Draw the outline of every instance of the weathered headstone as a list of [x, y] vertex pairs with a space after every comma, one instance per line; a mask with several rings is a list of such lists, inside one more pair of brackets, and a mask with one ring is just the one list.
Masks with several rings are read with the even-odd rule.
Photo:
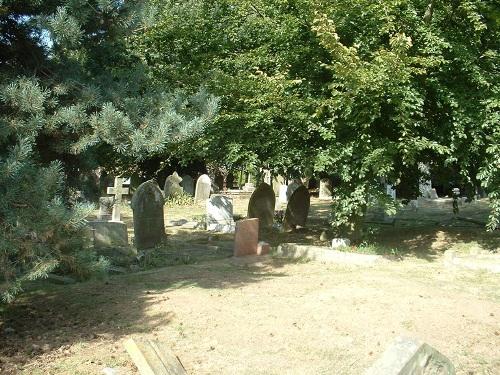
[[301, 183], [303, 182], [299, 179], [296, 179], [294, 180], [288, 184], [287, 190], [286, 192], [287, 200], [291, 200], [290, 199], [292, 195], [299, 186], [305, 186]]
[[94, 247], [99, 248], [119, 246], [128, 246], [128, 237], [127, 228], [126, 224], [122, 222], [108, 221], [91, 221], [87, 224], [93, 229], [93, 241]]
[[236, 226], [234, 248], [234, 256], [256, 255], [258, 250], [259, 239], [259, 219], [255, 218], [247, 219], [236, 221]]
[[431, 198], [432, 180], [431, 182], [430, 175], [430, 168], [428, 164], [423, 163], [419, 163], [418, 168], [422, 176], [419, 183], [419, 187], [420, 195], [425, 198]]
[[272, 179], [272, 186], [276, 197], [279, 197], [280, 195], [280, 187], [281, 185], [285, 185], [285, 179], [283, 176], [279, 175]]
[[439, 197], [437, 193], [435, 188], [432, 188], [429, 193], [430, 199], [438, 199]]
[[235, 229], [235, 225], [233, 217], [233, 206], [232, 199], [226, 196], [220, 195], [213, 195], [206, 202], [207, 213], [206, 217], [207, 223], [207, 230], [228, 233], [233, 233]]
[[181, 180], [180, 185], [183, 189], [185, 193], [191, 196], [195, 195], [194, 194], [194, 182], [193, 178], [189, 175], [183, 175], [182, 178], [182, 182]]
[[288, 203], [288, 199], [287, 195], [288, 187], [287, 185], [280, 185], [279, 188], [279, 197], [278, 199], [280, 203]]
[[114, 202], [112, 216], [112, 221], [121, 222], [120, 212], [122, 199], [122, 195], [129, 194], [129, 189], [123, 187], [123, 178], [116, 177], [114, 181], [114, 187], [107, 187], [107, 194], [111, 194], [114, 195]]
[[386, 184], [386, 194], [390, 196], [393, 200], [396, 200], [396, 190], [394, 186], [389, 184]]
[[324, 178], [320, 180], [319, 195], [319, 199], [324, 200], [331, 200], [332, 198], [332, 187], [331, 180], [328, 178]]
[[260, 222], [260, 226], [264, 228], [268, 228], [273, 225], [273, 221], [275, 205], [275, 201], [276, 201], [273, 189], [266, 183], [261, 183], [258, 187], [253, 193], [249, 200], [248, 211], [248, 218], [259, 218]]
[[183, 189], [180, 184], [182, 180], [182, 178], [176, 173], [178, 172], [174, 172], [174, 173], [166, 178], [164, 186], [164, 197], [167, 198], [177, 195], [182, 194], [183, 190]]
[[151, 248], [161, 243], [165, 237], [164, 215], [163, 211], [164, 203], [163, 195], [157, 183], [153, 180], [149, 180], [140, 185], [133, 196], [131, 204], [133, 212], [134, 232], [135, 244], [137, 249], [144, 249]]
[[197, 202], [201, 202], [205, 201], [209, 198], [210, 194], [211, 186], [211, 181], [209, 176], [205, 174], [199, 177], [196, 183], [195, 197], [195, 201]]
[[452, 363], [442, 354], [427, 344], [422, 342], [406, 338], [398, 337], [389, 347], [375, 363], [374, 365], [365, 372], [365, 375], [438, 375], [455, 375], [455, 369]]
[[308, 216], [310, 205], [310, 194], [305, 186], [301, 185], [294, 192], [291, 196], [288, 203], [284, 218], [283, 225], [283, 230], [289, 230], [294, 229], [298, 226], [304, 227]]
[[100, 197], [99, 200], [99, 210], [98, 219], [100, 220], [107, 221], [111, 220], [114, 202], [114, 197], [111, 197], [107, 196], [105, 197]]

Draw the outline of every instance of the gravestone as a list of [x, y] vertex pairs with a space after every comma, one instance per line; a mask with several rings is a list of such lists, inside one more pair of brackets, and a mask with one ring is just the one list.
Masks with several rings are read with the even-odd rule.
[[234, 243], [234, 257], [249, 255], [256, 255], [258, 250], [259, 243], [258, 239], [259, 233], [259, 219], [254, 218], [248, 219], [240, 220], [236, 222], [235, 238]]
[[207, 225], [207, 230], [228, 233], [233, 233], [235, 229], [235, 225], [233, 217], [233, 206], [232, 199], [226, 196], [220, 195], [212, 195], [207, 201], [206, 205], [207, 213], [206, 217]]
[[375, 363], [375, 364], [366, 371], [364, 375], [411, 375], [416, 374], [427, 375], [455, 375], [455, 369], [449, 359], [427, 344], [416, 340], [406, 338], [398, 337], [389, 347]]
[[110, 221], [91, 221], [87, 224], [92, 228], [93, 236], [93, 243], [95, 248], [100, 248], [120, 246], [128, 246], [128, 237], [127, 228], [126, 224], [122, 222]]
[[279, 197], [280, 195], [280, 186], [285, 184], [285, 179], [283, 176], [279, 175], [272, 179], [272, 186], [276, 197]]
[[279, 188], [279, 197], [278, 199], [280, 203], [288, 203], [288, 199], [287, 195], [288, 187], [287, 185], [280, 185]]
[[276, 201], [273, 189], [266, 183], [261, 183], [258, 187], [252, 194], [249, 201], [248, 210], [248, 218], [259, 218], [261, 228], [267, 228], [272, 227], [273, 223], [273, 219], [275, 206]]
[[123, 187], [123, 178], [117, 177], [114, 180], [114, 187], [107, 187], [107, 194], [111, 194], [114, 195], [114, 202], [112, 214], [112, 221], [119, 222], [121, 221], [120, 212], [122, 199], [122, 195], [129, 194], [129, 189]]
[[153, 179], [140, 184], [132, 198], [131, 206], [133, 211], [133, 217], [135, 245], [137, 249], [144, 249], [151, 248], [161, 243], [165, 238], [165, 234], [164, 215], [163, 211], [164, 203], [163, 195], [157, 183]]
[[390, 196], [393, 200], [396, 200], [396, 190], [394, 186], [389, 184], [386, 184], [386, 194]]
[[183, 189], [180, 184], [182, 180], [182, 178], [176, 173], [178, 172], [174, 172], [174, 173], [166, 178], [164, 186], [164, 193], [163, 193], [165, 198], [169, 198], [169, 197], [182, 194], [183, 190]]
[[114, 197], [110, 197], [106, 196], [107, 197], [100, 197], [99, 200], [99, 210], [98, 219], [100, 220], [107, 221], [111, 220], [114, 202]]
[[324, 178], [320, 180], [319, 197], [319, 199], [324, 200], [331, 200], [332, 198], [332, 187], [331, 180], [327, 178]]
[[310, 195], [306, 187], [301, 184], [294, 192], [291, 196], [288, 203], [284, 218], [283, 225], [283, 229], [287, 231], [294, 229], [298, 226], [304, 227], [308, 216], [310, 205]]
[[181, 180], [180, 185], [183, 189], [185, 193], [191, 196], [194, 196], [194, 182], [193, 178], [189, 175], [183, 175], [182, 178], [182, 182]]
[[429, 196], [430, 194], [430, 199], [438, 199], [439, 197], [437, 193], [435, 188], [432, 188], [430, 191]]
[[288, 185], [286, 193], [287, 199], [289, 201], [292, 195], [299, 186], [305, 186], [301, 183], [303, 182], [299, 179], [296, 179], [291, 182]]
[[197, 202], [201, 202], [205, 201], [209, 198], [211, 189], [211, 181], [209, 176], [205, 174], [199, 177], [196, 183], [195, 197], [195, 201]]

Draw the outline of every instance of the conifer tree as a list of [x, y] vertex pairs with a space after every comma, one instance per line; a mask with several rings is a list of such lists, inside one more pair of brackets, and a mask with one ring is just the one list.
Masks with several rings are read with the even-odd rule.
[[92, 209], [92, 205], [69, 201], [66, 176], [79, 174], [98, 165], [100, 156], [112, 154], [127, 163], [161, 154], [175, 143], [197, 134], [216, 114], [218, 101], [202, 90], [190, 96], [174, 90], [170, 92], [152, 82], [148, 71], [140, 59], [128, 46], [128, 37], [133, 31], [145, 26], [152, 14], [150, 9], [138, 7], [127, 1], [100, 0], [88, 1], [16, 1], [2, 0], [0, 4], [0, 294], [3, 302], [11, 302], [25, 281], [46, 277], [49, 272], [69, 272], [83, 278], [106, 269], [107, 262], [88, 249], [85, 239], [86, 218]]

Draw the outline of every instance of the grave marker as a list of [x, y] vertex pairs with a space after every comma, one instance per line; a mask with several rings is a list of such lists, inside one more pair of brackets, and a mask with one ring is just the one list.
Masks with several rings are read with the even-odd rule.
[[209, 176], [205, 174], [202, 174], [198, 179], [196, 183], [195, 197], [195, 201], [197, 202], [201, 202], [205, 201], [209, 198], [211, 189], [211, 181]]
[[328, 178], [324, 178], [320, 180], [319, 195], [319, 199], [324, 200], [331, 200], [332, 198], [332, 187], [331, 180]]
[[125, 179], [119, 177], [115, 177], [114, 182], [114, 187], [107, 187], [107, 194], [114, 195], [114, 202], [112, 214], [112, 220], [110, 221], [120, 222], [121, 217], [120, 212], [122, 199], [122, 195], [125, 195], [129, 193], [129, 189], [123, 187], [123, 180]]
[[182, 182], [181, 180], [180, 185], [183, 189], [185, 193], [191, 196], [194, 196], [194, 182], [193, 178], [189, 175], [183, 175], [182, 178]]
[[294, 192], [290, 198], [285, 214], [283, 222], [283, 230], [288, 231], [294, 229], [298, 226], [304, 227], [308, 216], [310, 205], [310, 194], [305, 186], [301, 185]]
[[151, 248], [159, 244], [164, 240], [165, 236], [164, 213], [163, 214], [164, 200], [163, 195], [157, 183], [153, 180], [149, 180], [140, 185], [133, 196], [131, 205], [133, 212], [134, 232], [135, 244], [137, 249], [144, 249]]
[[260, 226], [264, 228], [268, 228], [273, 225], [274, 213], [275, 205], [276, 201], [273, 189], [266, 183], [261, 183], [258, 187], [252, 194], [249, 201], [248, 208], [248, 218], [259, 218], [259, 222]]
[[259, 242], [259, 218], [248, 219], [240, 220], [236, 222], [236, 226], [234, 244], [234, 257], [249, 255], [256, 255], [258, 250]]
[[174, 173], [166, 178], [164, 186], [164, 196], [165, 198], [169, 198], [169, 197], [181, 194], [183, 190], [180, 184], [182, 180], [182, 178], [176, 173], [178, 172], [174, 172]]
[[207, 212], [207, 230], [220, 232], [227, 233], [233, 233], [235, 229], [235, 225], [233, 217], [233, 206], [232, 199], [226, 196], [220, 195], [213, 195], [208, 199], [206, 204]]

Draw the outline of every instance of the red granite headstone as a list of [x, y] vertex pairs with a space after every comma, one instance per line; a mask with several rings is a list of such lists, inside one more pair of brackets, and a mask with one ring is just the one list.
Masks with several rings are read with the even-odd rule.
[[259, 239], [258, 241], [259, 233], [259, 218], [248, 219], [240, 220], [236, 222], [235, 238], [234, 247], [234, 256], [256, 255], [257, 254]]

